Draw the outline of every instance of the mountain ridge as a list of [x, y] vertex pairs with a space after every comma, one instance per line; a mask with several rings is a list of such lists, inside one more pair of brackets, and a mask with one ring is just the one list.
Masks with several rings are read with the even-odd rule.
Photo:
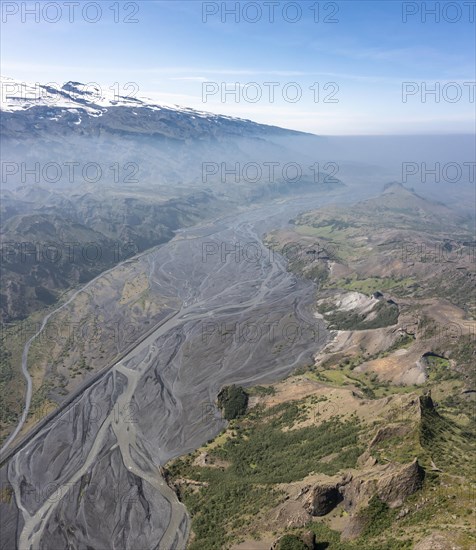
[[[231, 135], [253, 135], [253, 131], [260, 133], [300, 135], [314, 135], [273, 125], [262, 124], [246, 119], [203, 111], [177, 105], [160, 104], [151, 99], [120, 95], [107, 91], [96, 83], [85, 84], [70, 80], [66, 84], [53, 86], [36, 83], [31, 84], [8, 77], [2, 76], [0, 80], [2, 90], [0, 106], [2, 113], [2, 129], [7, 131], [11, 116], [17, 121], [19, 112], [30, 116], [39, 127], [32, 129], [39, 130], [50, 122], [64, 121], [72, 131], [76, 125], [76, 133], [84, 128], [93, 129], [100, 127], [125, 125], [132, 133], [141, 131], [150, 135], [151, 126], [172, 118], [183, 123], [186, 121], [191, 129], [203, 130], [203, 124], [231, 125]], [[145, 110], [137, 120], [147, 121], [140, 125], [134, 124], [134, 119], [138, 114], [135, 109]], [[166, 128], [160, 127], [159, 135], [170, 135]], [[19, 137], [17, 132], [11, 136]]]

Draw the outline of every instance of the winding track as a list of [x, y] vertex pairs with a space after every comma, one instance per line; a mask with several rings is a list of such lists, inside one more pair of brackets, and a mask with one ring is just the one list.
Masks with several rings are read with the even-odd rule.
[[[95, 282], [114, 270], [118, 266], [115, 266], [103, 272], [76, 291], [61, 305], [46, 315], [43, 319], [39, 329], [26, 343], [22, 353], [21, 366], [21, 370], [26, 382], [25, 402], [21, 416], [17, 425], [14, 430], [4, 442], [0, 449], [0, 457], [5, 454], [11, 444], [23, 427], [30, 409], [32, 393], [32, 380], [28, 370], [28, 356], [31, 345], [36, 338], [41, 334], [50, 318], [71, 304], [78, 295], [94, 285]], [[131, 257], [123, 262], [123, 265], [131, 261]], [[145, 253], [141, 253], [138, 257]]]

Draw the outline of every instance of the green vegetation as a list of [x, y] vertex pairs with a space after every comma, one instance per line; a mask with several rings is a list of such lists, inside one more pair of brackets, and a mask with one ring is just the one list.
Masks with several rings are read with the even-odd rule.
[[13, 373], [11, 363], [11, 353], [2, 346], [0, 348], [0, 385], [4, 386], [3, 385], [9, 382], [12, 378]]
[[467, 314], [474, 319], [476, 298], [474, 287], [474, 280], [470, 275], [470, 271], [462, 270], [454, 270], [449, 278], [447, 273], [437, 275], [426, 282], [420, 296], [438, 296], [450, 301], [454, 304], [466, 311]]
[[230, 385], [223, 388], [218, 395], [218, 405], [223, 411], [224, 416], [226, 420], [231, 420], [243, 415], [246, 411], [248, 402], [248, 395], [241, 386]]
[[457, 378], [457, 375], [451, 371], [450, 366], [449, 360], [443, 357], [433, 354], [428, 353], [424, 357], [426, 364], [429, 381], [436, 381], [453, 379]]
[[[168, 467], [171, 478], [195, 480], [195, 484], [180, 485], [180, 496], [192, 514], [192, 527], [195, 537], [190, 550], [215, 550], [229, 548], [234, 544], [250, 538], [259, 539], [270, 513], [285, 498], [276, 485], [301, 480], [312, 472], [332, 475], [356, 466], [356, 459], [364, 450], [359, 441], [366, 429], [357, 420], [343, 421], [337, 414], [329, 422], [300, 428], [300, 423], [309, 418], [309, 406], [324, 399], [312, 397], [305, 400], [282, 403], [271, 408], [255, 407], [238, 420], [231, 421], [225, 437], [220, 436], [219, 443], [208, 448], [211, 467], [200, 467], [192, 464], [199, 451], [178, 459]], [[417, 422], [412, 409], [394, 421], [410, 428], [407, 432], [395, 432], [395, 436], [384, 439], [372, 453], [381, 465], [391, 461], [407, 464], [417, 455], [427, 471], [423, 493], [414, 494], [408, 501], [409, 513], [402, 519], [396, 519], [400, 509], [392, 510], [376, 497], [371, 498], [368, 507], [358, 513], [364, 530], [355, 541], [341, 541], [339, 533], [332, 530], [322, 521], [312, 522], [304, 528], [288, 529], [281, 541], [284, 546], [278, 548], [302, 548], [301, 536], [311, 529], [316, 535], [317, 547], [333, 550], [410, 550], [423, 535], [420, 529], [416, 535], [415, 528], [430, 524], [438, 528], [437, 518], [450, 509], [465, 521], [469, 501], [466, 495], [460, 505], [448, 492], [454, 483], [452, 475], [473, 477], [471, 442], [474, 438], [473, 425], [462, 428], [436, 411], [428, 397], [422, 396], [422, 423]], [[431, 471], [431, 460], [447, 472], [443, 490], [439, 478], [443, 474]], [[472, 543], [469, 517], [467, 528], [460, 536], [465, 545]], [[334, 457], [332, 463], [320, 459], [330, 455]], [[443, 506], [440, 496], [442, 491], [448, 500]], [[465, 405], [464, 398], [460, 396], [459, 408]], [[441, 408], [455, 403], [440, 403]], [[406, 343], [404, 335], [398, 344]], [[264, 391], [252, 389], [249, 393]], [[411, 417], [415, 422], [408, 426]]]
[[331, 382], [338, 385], [342, 385], [347, 382], [348, 383], [352, 381], [340, 370], [330, 369], [332, 370], [324, 370], [319, 373], [326, 379]]
[[476, 432], [476, 424], [474, 415], [470, 415], [469, 422], [464, 427], [460, 426], [447, 415], [441, 415], [432, 407], [430, 398], [422, 396], [422, 415], [420, 427], [420, 444], [428, 453], [437, 466], [446, 472], [455, 475], [467, 475], [469, 480], [474, 477], [474, 462], [473, 457]]
[[[331, 271], [327, 262], [318, 262], [312, 254], [288, 262], [292, 270], [319, 283], [320, 312], [335, 330], [363, 330], [389, 326], [409, 320], [413, 335], [404, 333], [387, 348], [377, 345], [373, 355], [366, 353], [365, 345], [369, 341], [374, 345], [375, 335], [362, 336], [360, 348], [349, 358], [349, 351], [344, 349], [328, 354], [321, 363], [299, 370], [304, 377], [334, 387], [351, 386], [354, 395], [374, 399], [397, 393], [414, 393], [410, 398], [396, 399], [385, 421], [379, 417], [360, 428], [360, 437], [373, 436], [381, 429], [380, 436], [370, 450], [372, 456], [382, 465], [392, 462], [409, 464], [416, 456], [426, 471], [423, 489], [408, 498], [403, 508], [392, 510], [375, 496], [356, 518], [363, 530], [355, 541], [341, 541], [339, 533], [331, 530], [327, 521], [316, 521], [301, 529], [286, 529], [295, 543], [310, 527], [316, 536], [317, 547], [332, 550], [409, 550], [425, 536], [435, 531], [447, 531], [453, 545], [463, 548], [473, 548], [476, 543], [474, 531], [474, 444], [476, 432], [474, 389], [476, 382], [474, 335], [469, 334], [476, 314], [474, 295], [474, 271], [456, 252], [459, 241], [473, 241], [466, 234], [470, 227], [455, 228], [462, 223], [446, 211], [438, 212], [418, 196], [396, 188], [386, 195], [349, 208], [330, 207], [298, 216], [294, 222], [295, 239], [305, 251], [313, 247], [334, 249], [337, 263]], [[421, 396], [421, 421], [417, 401], [422, 391], [421, 385], [393, 385], [378, 378], [378, 368], [400, 367], [397, 350], [409, 349], [410, 354], [402, 353], [403, 367], [426, 352], [422, 360], [427, 374], [425, 389], [432, 391], [434, 407], [428, 396]], [[390, 292], [400, 306], [380, 300], [378, 315], [367, 323], [369, 316], [336, 309], [333, 297], [335, 290], [354, 291], [370, 295], [377, 292]], [[431, 254], [417, 253], [419, 244], [422, 250], [438, 250], [440, 246], [452, 257], [447, 263], [436, 261]], [[372, 365], [360, 372], [354, 368], [366, 362], [391, 355], [391, 360]], [[449, 306], [448, 302], [461, 308], [463, 316]], [[276, 232], [275, 246], [279, 247], [280, 233]], [[413, 251], [409, 258], [403, 255], [407, 249]], [[289, 240], [288, 231], [282, 235]], [[451, 243], [446, 237], [451, 234]]]
[[0, 422], [3, 424], [8, 424], [16, 421], [19, 413], [12, 407], [7, 398], [8, 394], [7, 387], [13, 379], [13, 373], [11, 352], [5, 348], [2, 341], [0, 349]]
[[382, 277], [377, 276], [360, 279], [355, 273], [353, 276], [338, 280], [327, 286], [342, 289], [351, 291], [355, 291], [370, 295], [378, 291], [382, 292], [392, 289], [408, 287], [416, 281], [413, 277], [398, 278]]
[[296, 232], [301, 235], [314, 237], [324, 239], [322, 244], [325, 249], [327, 245], [333, 252], [333, 257], [338, 257], [341, 261], [345, 261], [359, 254], [364, 256], [366, 252], [365, 247], [358, 247], [358, 253], [355, 247], [351, 245], [350, 238], [354, 229], [350, 227], [344, 227], [343, 223], [335, 219], [335, 223], [330, 223], [322, 226], [301, 224], [299, 221], [295, 228]]
[[260, 516], [279, 502], [279, 493], [268, 487], [255, 486], [238, 482], [221, 484], [217, 481], [208, 487], [204, 487], [197, 491], [188, 490], [181, 496], [193, 518], [192, 527], [196, 537], [189, 546], [189, 550], [216, 550], [229, 547], [231, 542], [235, 542], [239, 533], [245, 528], [249, 527], [255, 518]]
[[475, 352], [475, 339], [474, 335], [468, 334], [464, 334], [454, 338], [440, 338], [434, 347], [434, 352], [449, 358], [456, 362], [456, 370], [467, 376], [469, 381], [468, 386], [476, 387], [476, 370], [474, 364], [476, 359]]
[[[459, 363], [463, 365], [472, 365], [474, 368], [475, 352], [475, 340], [473, 336], [469, 334], [464, 334], [459, 336], [454, 342], [453, 340], [453, 345], [451, 346], [450, 357], [455, 359]], [[472, 369], [473, 374], [475, 369]]]
[[377, 496], [373, 496], [370, 500], [367, 508], [362, 511], [360, 515], [365, 522], [365, 526], [362, 533], [362, 537], [374, 537], [380, 535], [385, 530], [391, 527], [394, 518], [396, 514], [394, 511], [391, 511], [387, 504], [380, 500]]
[[280, 540], [277, 546], [276, 550], [308, 550], [308, 546], [297, 536], [288, 534], [283, 536]]
[[[246, 432], [227, 442], [217, 453], [221, 458], [230, 462], [229, 474], [256, 483], [285, 483], [301, 479], [314, 470], [333, 475], [343, 468], [352, 467], [362, 450], [357, 444], [358, 427], [356, 422], [342, 423], [336, 420], [325, 422], [318, 426], [282, 431], [280, 424], [281, 419], [271, 419], [267, 422], [260, 422], [250, 432]], [[316, 464], [320, 459], [333, 452], [339, 453], [338, 458], [331, 463]], [[288, 467], [293, 463], [293, 468]]]
[[42, 383], [38, 389], [34, 392], [32, 396], [29, 414], [29, 418], [33, 418], [35, 422], [42, 419], [48, 409], [48, 396], [53, 388], [54, 383], [51, 379], [47, 381]]
[[303, 260], [300, 260], [296, 262], [290, 262], [289, 267], [288, 265], [289, 270], [302, 276], [313, 281], [320, 287], [324, 285], [328, 279], [328, 270], [325, 264], [321, 262], [317, 262], [310, 266]]
[[373, 540], [370, 535], [364, 537], [360, 537], [355, 541], [341, 541], [339, 533], [330, 529], [328, 526], [321, 522], [311, 524], [310, 529], [315, 533], [318, 549], [335, 550], [411, 550], [414, 545], [412, 539], [402, 538], [396, 538], [391, 534], [387, 532], [383, 533], [379, 533], [381, 539]]
[[375, 354], [363, 356], [362, 352], [351, 357], [331, 357], [317, 366], [311, 366], [301, 373], [308, 379], [317, 381], [336, 386], [343, 386], [350, 385], [355, 387], [360, 390], [366, 399], [377, 399], [392, 394], [410, 393], [419, 389], [416, 385], [409, 386], [397, 385], [392, 385], [386, 381], [379, 380], [378, 376], [374, 373], [364, 372], [356, 372], [355, 368], [364, 362], [388, 356], [392, 351], [408, 346], [408, 342], [413, 340], [412, 336], [402, 335], [395, 343], [386, 350]]
[[397, 304], [383, 300], [380, 300], [372, 311], [377, 314], [372, 320], [366, 320], [368, 314], [360, 314], [347, 311], [335, 311], [326, 313], [325, 317], [331, 329], [344, 330], [365, 330], [378, 328], [395, 325], [398, 321], [399, 310]]
[[[255, 522], [268, 510], [282, 501], [282, 494], [274, 488], [275, 484], [300, 480], [312, 472], [322, 472], [330, 475], [355, 466], [358, 457], [363, 451], [358, 442], [360, 427], [357, 420], [343, 422], [336, 416], [331, 421], [301, 428], [295, 427], [298, 422], [308, 417], [303, 403], [290, 402], [265, 409], [257, 406], [241, 419], [232, 421], [229, 428], [230, 437], [222, 439], [222, 444], [209, 449], [210, 461], [228, 465], [224, 467], [200, 467], [192, 464], [198, 452], [176, 460], [168, 466], [168, 473], [173, 478], [193, 479], [203, 484], [198, 490], [194, 486], [182, 488], [180, 495], [192, 515], [192, 527], [196, 538], [189, 548], [193, 550], [209, 550], [227, 547], [246, 528], [252, 533]], [[336, 458], [330, 464], [319, 459], [336, 452]]]
[[248, 394], [251, 395], [264, 396], [271, 395], [275, 395], [276, 391], [274, 387], [272, 386], [254, 386], [248, 390]]

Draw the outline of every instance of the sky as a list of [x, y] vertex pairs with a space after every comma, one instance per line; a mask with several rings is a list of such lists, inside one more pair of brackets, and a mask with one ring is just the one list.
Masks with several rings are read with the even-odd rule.
[[63, 83], [72, 80], [118, 90], [120, 94], [151, 98], [159, 103], [180, 105], [323, 135], [416, 134], [471, 133], [475, 131], [476, 31], [476, 1], [439, 2], [365, 1], [254, 1], [228, 2], [174, 1], [99, 2], [75, 1], [13, 2], [2, 0], [1, 74], [28, 82], [48, 82]]

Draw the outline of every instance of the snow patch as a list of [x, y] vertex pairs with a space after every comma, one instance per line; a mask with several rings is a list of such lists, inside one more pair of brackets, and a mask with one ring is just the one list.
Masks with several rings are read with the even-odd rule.
[[[62, 108], [69, 112], [81, 113], [96, 117], [102, 116], [111, 107], [133, 107], [137, 109], [146, 108], [153, 111], [171, 110], [198, 118], [208, 119], [217, 123], [221, 119], [240, 122], [251, 122], [244, 119], [223, 115], [218, 115], [177, 105], [156, 104], [152, 99], [143, 97], [139, 98], [119, 95], [113, 91], [110, 87], [91, 84], [87, 85], [72, 81], [68, 82], [63, 85], [56, 83], [43, 84], [37, 83], [28, 83], [4, 76], [0, 76], [0, 111], [7, 112], [25, 111], [34, 107], [41, 107]], [[138, 115], [135, 111], [133, 114]]]

